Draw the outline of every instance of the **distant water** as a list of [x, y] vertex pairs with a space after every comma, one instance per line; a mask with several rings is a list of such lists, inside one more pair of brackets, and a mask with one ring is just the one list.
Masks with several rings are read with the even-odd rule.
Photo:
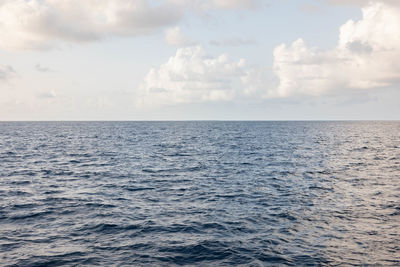
[[311, 266], [328, 265], [400, 265], [400, 122], [1, 122], [0, 127], [0, 265], [30, 266], [91, 265], [114, 266], [145, 265], [190, 265], [213, 266], [236, 265], [264, 266], [277, 265]]

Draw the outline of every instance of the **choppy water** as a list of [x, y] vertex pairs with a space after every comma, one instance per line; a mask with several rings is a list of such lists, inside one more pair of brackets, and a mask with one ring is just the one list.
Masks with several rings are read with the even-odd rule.
[[265, 266], [274, 265], [400, 265], [400, 122], [67, 122], [15, 123], [1, 122], [0, 127], [0, 265], [37, 266], [80, 265], [199, 265], [206, 266], [239, 265]]

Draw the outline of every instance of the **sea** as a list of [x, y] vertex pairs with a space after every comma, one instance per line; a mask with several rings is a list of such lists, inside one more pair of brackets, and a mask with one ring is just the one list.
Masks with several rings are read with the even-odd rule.
[[133, 122], [0, 122], [0, 266], [7, 266], [400, 266], [400, 121], [203, 121]]

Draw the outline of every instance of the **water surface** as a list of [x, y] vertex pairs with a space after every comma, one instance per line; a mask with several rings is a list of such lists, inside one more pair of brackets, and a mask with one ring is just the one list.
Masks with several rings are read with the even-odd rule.
[[114, 265], [200, 265], [204, 266], [243, 265], [259, 266], [282, 265], [400, 265], [400, 122], [1, 122], [0, 127], [0, 263], [5, 266]]

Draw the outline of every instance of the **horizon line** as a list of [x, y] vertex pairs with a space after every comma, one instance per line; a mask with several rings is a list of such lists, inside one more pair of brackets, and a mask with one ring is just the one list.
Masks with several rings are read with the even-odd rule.
[[155, 120], [149, 119], [151, 120], [0, 120], [0, 123], [7, 122], [400, 122], [400, 119], [291, 119], [273, 120], [275, 119], [267, 120], [260, 120], [224, 119], [218, 120], [220, 119], [198, 119], [178, 120], [180, 119], [172, 120]]

